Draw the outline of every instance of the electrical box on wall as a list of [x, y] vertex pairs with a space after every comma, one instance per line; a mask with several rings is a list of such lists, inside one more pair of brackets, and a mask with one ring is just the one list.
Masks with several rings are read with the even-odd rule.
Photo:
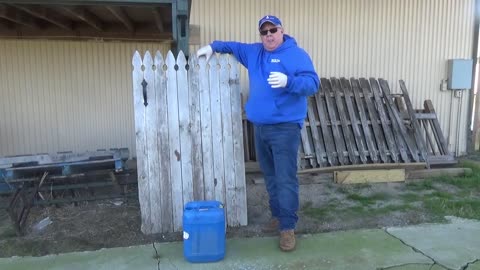
[[472, 81], [473, 59], [448, 59], [448, 89], [453, 90], [464, 90], [472, 88]]

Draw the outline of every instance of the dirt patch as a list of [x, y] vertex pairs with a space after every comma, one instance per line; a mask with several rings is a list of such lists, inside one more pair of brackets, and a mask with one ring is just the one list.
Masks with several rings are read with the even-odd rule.
[[[454, 181], [419, 181], [404, 183], [383, 183], [368, 185], [340, 185], [334, 183], [323, 175], [302, 175], [300, 179], [300, 201], [299, 222], [297, 228], [298, 233], [311, 233], [366, 228], [377, 228], [433, 222], [442, 222], [443, 214], [451, 214], [457, 205], [448, 205], [451, 201], [465, 204], [459, 205], [469, 218], [479, 218], [474, 214], [480, 210], [480, 205], [474, 204], [480, 193], [478, 181], [467, 179], [461, 185]], [[140, 210], [138, 200], [132, 199], [124, 200], [109, 200], [68, 205], [34, 208], [28, 218], [26, 235], [21, 237], [16, 236], [6, 211], [0, 211], [0, 257], [53, 254], [113, 247], [149, 244], [153, 241], [181, 241], [181, 233], [175, 233], [147, 236], [140, 233]], [[261, 225], [270, 219], [266, 192], [264, 184], [254, 184], [255, 180], [261, 178], [261, 175], [247, 175], [248, 226], [228, 229], [227, 237], [254, 237], [268, 235], [261, 231]], [[39, 231], [32, 229], [36, 223], [48, 217], [52, 223]], [[1, 202], [4, 206], [8, 198], [0, 197]], [[465, 210], [467, 206], [471, 208], [471, 217]], [[434, 205], [446, 206], [438, 209]], [[468, 204], [468, 198], [472, 203]]]

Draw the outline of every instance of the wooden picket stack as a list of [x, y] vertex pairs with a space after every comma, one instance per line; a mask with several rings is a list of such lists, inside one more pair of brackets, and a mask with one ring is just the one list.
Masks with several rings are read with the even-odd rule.
[[312, 171], [312, 169], [364, 164], [366, 168], [370, 164], [386, 163], [399, 164], [399, 167], [419, 164], [423, 164], [427, 167], [440, 164], [454, 164], [455, 160], [447, 145], [434, 110], [431, 101], [425, 101], [425, 111], [414, 110], [405, 83], [400, 81], [401, 94], [392, 94], [386, 80], [373, 78], [367, 79], [321, 78], [321, 89], [313, 96], [309, 97], [307, 116], [302, 133], [302, 142], [300, 152], [301, 161], [299, 165], [299, 171]]
[[193, 56], [187, 61], [182, 51], [175, 60], [173, 53], [169, 51], [165, 60], [158, 51], [153, 58], [147, 50], [143, 58], [136, 52], [133, 58], [133, 91], [134, 99], [138, 181], [143, 233], [147, 234], [176, 231], [181, 231], [183, 208], [187, 202], [197, 200], [217, 200], [224, 203], [228, 226], [247, 225], [246, 189], [242, 130], [238, 64], [234, 58], [227, 55], [213, 56], [207, 66], [205, 58], [199, 59]]

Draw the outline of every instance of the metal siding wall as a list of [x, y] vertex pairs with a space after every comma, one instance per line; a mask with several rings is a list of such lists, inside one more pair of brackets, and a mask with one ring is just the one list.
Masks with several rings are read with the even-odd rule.
[[[446, 79], [446, 60], [452, 58], [471, 58], [472, 50], [474, 0], [337, 0], [242, 0], [202, 0], [192, 2], [191, 23], [200, 25], [202, 46], [215, 39], [248, 42], [258, 42], [257, 22], [260, 17], [268, 13], [278, 15], [283, 21], [287, 33], [291, 33], [312, 57], [319, 74], [324, 77], [334, 76], [339, 77], [381, 77], [388, 80], [394, 92], [398, 92], [398, 79], [405, 80], [415, 107], [422, 108], [424, 99], [432, 99], [446, 136], [453, 151], [461, 155], [466, 151], [466, 128], [468, 124], [468, 93], [464, 93], [461, 98], [455, 98], [451, 91], [443, 92], [439, 91], [440, 80]], [[98, 148], [127, 147], [134, 153], [135, 147], [131, 85], [131, 58], [135, 49], [167, 52], [169, 44], [144, 43], [47, 41], [0, 40], [0, 156], [44, 152], [93, 150]], [[248, 93], [246, 73], [243, 69], [242, 91]], [[192, 46], [192, 53], [199, 47]]]
[[131, 61], [134, 51], [159, 50], [164, 54], [168, 49], [170, 44], [146, 43], [56, 41], [0, 40], [0, 156], [65, 151], [81, 151], [120, 147], [129, 147], [131, 155], [135, 153], [135, 135], [134, 126], [131, 73], [132, 67]]
[[[471, 58], [473, 41], [474, 0], [329, 0], [202, 0], [193, 1], [190, 24], [200, 25], [201, 41], [203, 45], [215, 40], [235, 40], [243, 42], [259, 42], [257, 27], [258, 18], [266, 14], [275, 14], [282, 19], [286, 32], [292, 34], [298, 42], [312, 57], [318, 73], [323, 77], [375, 77], [387, 79], [394, 92], [399, 92], [398, 80], [402, 79], [406, 82], [414, 108], [423, 108], [423, 102], [426, 98], [432, 100], [452, 151], [462, 155], [466, 150], [466, 130], [468, 123], [467, 113], [469, 100], [467, 91], [459, 98], [454, 98], [452, 91], [440, 92], [440, 82], [447, 77], [447, 58]], [[242, 91], [247, 93], [247, 79], [242, 80]], [[247, 77], [244, 70], [242, 76]]]

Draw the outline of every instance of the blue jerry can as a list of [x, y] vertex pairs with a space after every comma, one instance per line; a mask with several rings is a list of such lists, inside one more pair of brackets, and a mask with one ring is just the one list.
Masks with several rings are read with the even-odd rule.
[[183, 214], [183, 236], [184, 256], [188, 262], [212, 262], [221, 260], [225, 257], [226, 226], [224, 209], [222, 203], [215, 201], [194, 201], [186, 204]]

